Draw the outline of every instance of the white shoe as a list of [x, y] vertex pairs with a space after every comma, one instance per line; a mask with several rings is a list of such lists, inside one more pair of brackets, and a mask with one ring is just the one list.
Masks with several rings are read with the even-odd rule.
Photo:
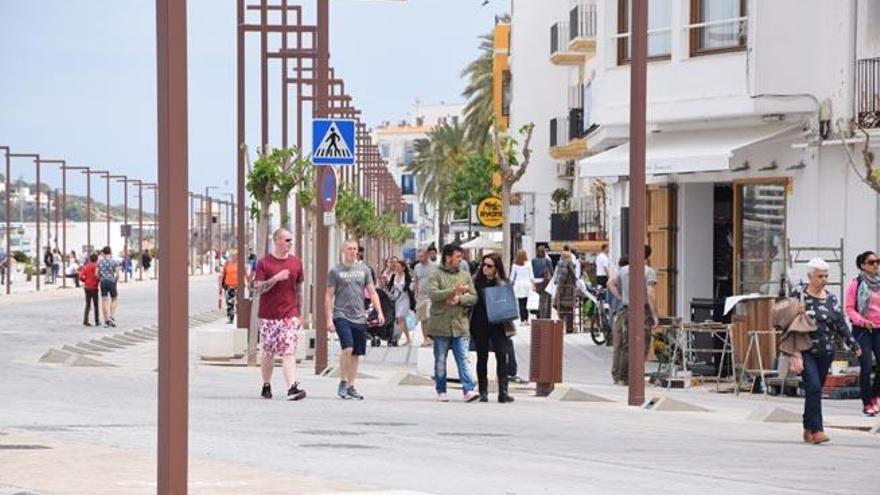
[[437, 400], [439, 402], [449, 402], [449, 400], [447, 396], [447, 394], [443, 393], [439, 394], [438, 393]]

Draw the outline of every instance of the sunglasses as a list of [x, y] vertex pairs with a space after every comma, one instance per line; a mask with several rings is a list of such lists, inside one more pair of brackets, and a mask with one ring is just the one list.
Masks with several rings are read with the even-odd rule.
[[495, 268], [495, 265], [493, 264], [487, 263], [483, 263], [483, 267], [491, 268]]
[[293, 240], [289, 238], [284, 240], [286, 241], [284, 242], [288, 243], [291, 243]]
[[875, 266], [879, 264], [880, 264], [880, 260], [876, 259], [869, 259], [871, 260], [866, 260], [865, 263], [867, 265], [871, 265]]

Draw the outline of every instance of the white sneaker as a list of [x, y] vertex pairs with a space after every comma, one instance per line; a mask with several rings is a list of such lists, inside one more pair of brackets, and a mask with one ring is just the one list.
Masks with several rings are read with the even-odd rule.
[[474, 391], [470, 391], [466, 393], [465, 393], [462, 399], [466, 402], [473, 402], [479, 399], [480, 397], [479, 393], [478, 393]]
[[438, 393], [437, 400], [439, 402], [449, 402], [449, 400], [447, 396], [447, 394], [443, 393], [439, 394]]

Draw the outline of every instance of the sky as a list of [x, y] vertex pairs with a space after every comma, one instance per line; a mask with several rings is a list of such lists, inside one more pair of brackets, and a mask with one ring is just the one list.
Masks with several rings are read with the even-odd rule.
[[[61, 158], [73, 165], [85, 165], [153, 182], [156, 176], [155, 0], [0, 0], [0, 145], [10, 145], [14, 152], [35, 152], [46, 158]], [[491, 31], [495, 16], [509, 11], [509, 0], [454, 0], [331, 0], [331, 65], [342, 78], [368, 126], [405, 117], [418, 99], [425, 103], [462, 102], [460, 70], [477, 55], [478, 36]], [[189, 184], [192, 191], [204, 191], [205, 186], [219, 186], [215, 194], [235, 191], [236, 75], [235, 0], [188, 0], [189, 149]], [[259, 141], [259, 35], [253, 34], [247, 40], [247, 141], [253, 148]], [[270, 141], [280, 145], [280, 83], [280, 64], [270, 66]], [[11, 176], [33, 179], [33, 166], [23, 159], [15, 159]], [[43, 180], [60, 187], [59, 167], [44, 165]], [[290, 0], [290, 4], [302, 3], [306, 22], [314, 23], [314, 0]], [[68, 184], [73, 192], [84, 192], [86, 179], [73, 175]], [[92, 191], [104, 197], [103, 181], [94, 180]], [[113, 190], [113, 203], [122, 202], [122, 187]], [[307, 118], [304, 142], [310, 143]]]

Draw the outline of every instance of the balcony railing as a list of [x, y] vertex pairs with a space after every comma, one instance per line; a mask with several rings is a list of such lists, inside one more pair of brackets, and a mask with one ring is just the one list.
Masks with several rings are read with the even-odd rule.
[[570, 11], [569, 16], [569, 40], [570, 48], [575, 49], [588, 48], [595, 45], [595, 41], [597, 32], [597, 11], [595, 2], [591, 0], [578, 0]]
[[583, 116], [584, 116], [583, 108], [573, 108], [569, 110], [569, 115], [555, 118], [550, 120], [550, 146], [553, 147], [566, 145], [571, 141], [585, 137]]
[[876, 58], [858, 60], [856, 70], [856, 115], [859, 126], [866, 128], [880, 128], [880, 57]]
[[567, 23], [561, 22], [557, 22], [551, 26], [550, 33], [550, 52], [551, 56], [561, 52], [564, 52], [568, 45], [563, 43], [565, 34], [568, 30]]

